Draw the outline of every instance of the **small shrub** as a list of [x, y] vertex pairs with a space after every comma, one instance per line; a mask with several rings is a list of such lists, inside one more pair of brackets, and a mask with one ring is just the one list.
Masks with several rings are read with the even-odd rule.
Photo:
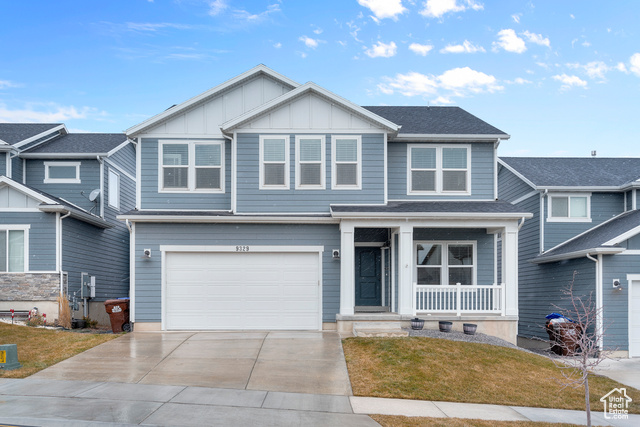
[[45, 324], [44, 319], [40, 314], [36, 314], [36, 315], [27, 320], [26, 325], [29, 326], [33, 327], [37, 326], [41, 326]]
[[94, 320], [88, 317], [83, 317], [83, 319], [85, 322], [85, 326], [88, 328], [94, 329], [97, 327], [98, 323], [98, 321], [96, 320]]

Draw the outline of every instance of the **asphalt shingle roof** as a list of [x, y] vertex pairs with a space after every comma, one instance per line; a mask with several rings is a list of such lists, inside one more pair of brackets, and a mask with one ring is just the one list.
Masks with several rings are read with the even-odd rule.
[[123, 133], [72, 133], [53, 139], [35, 147], [27, 150], [24, 152], [31, 154], [74, 153], [105, 153], [111, 150], [126, 141], [126, 135]]
[[595, 227], [583, 234], [555, 248], [540, 255], [535, 258], [536, 262], [542, 262], [546, 259], [556, 260], [559, 256], [571, 254], [599, 248], [614, 248], [620, 246], [604, 246], [605, 243], [639, 226], [640, 226], [640, 209], [623, 213], [609, 221]]
[[508, 202], [500, 200], [493, 201], [427, 201], [405, 202], [390, 202], [386, 205], [347, 205], [331, 206], [332, 211], [336, 213], [395, 213], [399, 214], [408, 213], [494, 213], [522, 213], [522, 210]]
[[454, 135], [506, 135], [505, 133], [459, 107], [405, 106], [364, 106], [364, 108], [398, 125], [402, 126], [399, 133], [404, 134]]
[[600, 158], [596, 157], [584, 158], [550, 158], [528, 157], [500, 157], [501, 160], [517, 171], [538, 187], [555, 187], [559, 186], [576, 187], [617, 187], [640, 179], [640, 158]]
[[12, 145], [29, 138], [61, 125], [62, 124], [23, 123], [0, 123], [0, 139]]

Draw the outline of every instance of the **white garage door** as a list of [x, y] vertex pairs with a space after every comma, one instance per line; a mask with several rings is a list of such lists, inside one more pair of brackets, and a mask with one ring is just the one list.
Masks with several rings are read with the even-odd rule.
[[317, 252], [298, 253], [222, 252], [167, 252], [165, 260], [165, 330], [262, 329], [321, 329], [320, 313], [319, 257]]
[[640, 357], [640, 280], [629, 281], [632, 288], [630, 293], [629, 310], [629, 345], [630, 357]]

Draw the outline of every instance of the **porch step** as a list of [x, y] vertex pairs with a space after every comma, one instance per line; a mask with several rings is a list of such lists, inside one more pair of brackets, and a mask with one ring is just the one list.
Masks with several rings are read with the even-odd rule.
[[353, 335], [357, 337], [401, 337], [408, 336], [408, 332], [403, 330], [402, 327], [401, 322], [391, 321], [386, 322], [382, 321], [383, 322], [355, 322], [353, 325]]

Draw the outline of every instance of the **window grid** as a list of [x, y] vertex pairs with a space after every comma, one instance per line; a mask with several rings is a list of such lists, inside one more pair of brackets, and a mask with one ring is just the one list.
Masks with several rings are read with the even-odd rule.
[[273, 189], [278, 190], [289, 189], [289, 166], [290, 144], [289, 146], [290, 137], [286, 135], [260, 135], [260, 176], [259, 189]]
[[360, 136], [340, 136], [334, 135], [332, 138], [332, 189], [361, 189], [362, 185], [362, 142]]
[[548, 201], [548, 221], [553, 222], [591, 222], [590, 211], [590, 194], [554, 194], [549, 196]]
[[452, 146], [446, 145], [438, 146], [423, 144], [409, 144], [407, 155], [407, 194], [470, 194], [470, 146]]
[[224, 146], [222, 142], [174, 141], [164, 141], [160, 143], [159, 162], [159, 192], [191, 192], [224, 193], [224, 170], [223, 166], [224, 156]]
[[312, 135], [296, 135], [296, 189], [325, 189], [325, 137]]
[[474, 242], [417, 242], [416, 247], [416, 284], [421, 285], [454, 285], [458, 283], [469, 286], [476, 284], [476, 251]]

